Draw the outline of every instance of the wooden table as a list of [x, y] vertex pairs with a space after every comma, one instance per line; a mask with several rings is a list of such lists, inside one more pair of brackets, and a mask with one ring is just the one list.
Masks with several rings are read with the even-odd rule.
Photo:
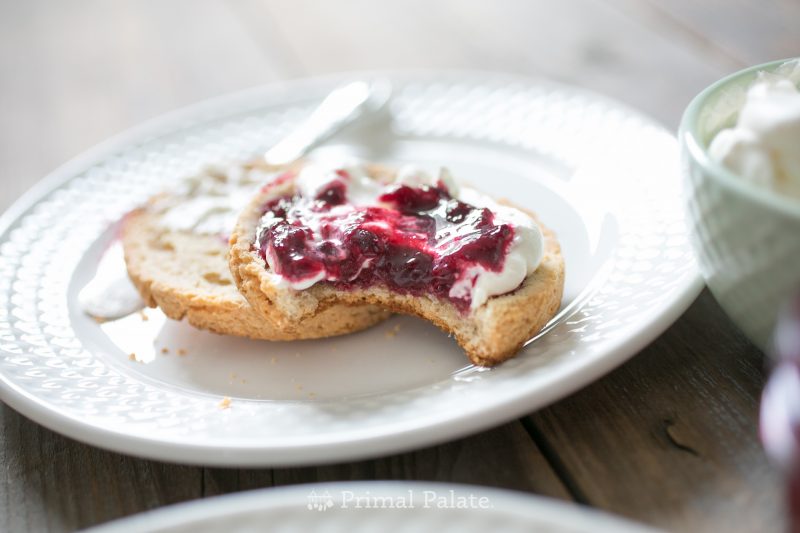
[[[171, 0], [57, 2], [1, 0], [0, 5], [0, 159], [2, 171], [1, 211], [49, 170], [110, 135], [162, 112], [221, 93], [276, 80], [350, 69], [421, 67], [474, 68], [546, 76], [606, 93], [640, 108], [674, 129], [688, 100], [712, 80], [744, 66], [800, 53], [800, 5], [794, 0], [755, 1], [633, 0], [440, 0], [315, 2], [311, 0]], [[375, 460], [321, 467], [243, 470], [178, 466], [128, 457], [96, 449], [50, 432], [0, 404], [0, 531], [67, 531], [180, 501], [253, 488], [325, 480], [374, 479], [434, 480], [504, 487], [583, 503], [664, 528], [679, 531], [780, 531], [783, 526], [780, 480], [768, 464], [757, 439], [757, 406], [765, 376], [763, 356], [742, 336], [705, 291], [680, 320], [649, 347], [608, 376], [548, 408], [484, 433], [435, 447]]]

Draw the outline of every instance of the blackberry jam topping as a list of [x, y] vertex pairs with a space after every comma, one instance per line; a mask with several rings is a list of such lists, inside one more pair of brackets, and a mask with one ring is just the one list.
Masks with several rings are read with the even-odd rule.
[[318, 193], [315, 199], [326, 206], [333, 206], [343, 204], [346, 200], [346, 189], [345, 184], [339, 181], [335, 181]]
[[304, 288], [318, 282], [327, 282], [340, 289], [381, 286], [400, 293], [417, 295], [430, 294], [449, 300], [464, 313], [470, 308], [477, 272], [500, 273], [515, 234], [514, 225], [497, 219], [490, 209], [473, 205], [452, 197], [448, 188], [440, 181], [435, 184], [410, 185], [399, 183], [382, 186], [374, 181], [370, 185], [378, 188], [369, 203], [353, 203], [348, 199], [353, 178], [345, 171], [330, 172], [330, 182], [317, 183], [309, 195], [300, 186], [294, 195], [279, 197], [266, 204], [256, 243], [261, 256], [273, 271], [297, 288]]

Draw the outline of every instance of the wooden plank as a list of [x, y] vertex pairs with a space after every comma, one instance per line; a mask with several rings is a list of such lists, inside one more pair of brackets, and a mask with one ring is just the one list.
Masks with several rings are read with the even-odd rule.
[[262, 22], [280, 20], [279, 29], [306, 70], [311, 74], [333, 71], [373, 68], [463, 68], [506, 71], [553, 78], [602, 92], [643, 110], [675, 129], [685, 104], [703, 87], [729, 70], [730, 65], [720, 65], [716, 56], [688, 47], [683, 40], [657, 33], [614, 7], [595, 0], [573, 0], [561, 2], [542, 0], [506, 0], [502, 2], [486, 2], [479, 0], [445, 0], [438, 2], [411, 0], [400, 3], [371, 2], [367, 0], [343, 0], [333, 3], [321, 3], [310, 0], [246, 0], [249, 5], [264, 6]]
[[548, 448], [556, 450], [569, 480], [577, 484], [589, 504], [674, 531], [780, 531], [784, 529], [781, 507], [782, 493], [778, 476], [768, 463], [757, 437], [758, 398], [765, 379], [763, 357], [726, 318], [707, 290], [680, 320], [659, 339], [619, 370], [563, 401], [530, 417]]
[[222, 468], [201, 468], [202, 480], [202, 495], [206, 497], [247, 490], [271, 487], [274, 486], [273, 473], [271, 469], [260, 469], [256, 468], [246, 469]]
[[692, 43], [693, 47], [718, 56], [723, 62], [734, 62], [737, 68], [774, 60], [796, 56], [800, 53], [800, 3], [794, 0], [740, 0], [736, 1], [716, 0], [711, 1], [673, 0], [666, 2], [654, 0], [605, 0], [644, 21], [656, 32], [684, 39]]
[[446, 444], [372, 460], [315, 467], [270, 469], [205, 469], [204, 496], [258, 488], [303, 483], [378, 479], [385, 480], [417, 480], [449, 482], [498, 487], [530, 492], [568, 500], [573, 498], [519, 422], [513, 422], [492, 430]]
[[328, 466], [274, 470], [274, 485], [345, 480], [385, 479], [438, 481], [499, 487], [535, 493], [562, 499], [573, 499], [519, 422], [513, 422], [492, 430], [463, 439], [416, 451], [374, 460]]
[[112, 519], [168, 504], [200, 497], [201, 473], [199, 469], [136, 459], [90, 447], [54, 433], [23, 417], [6, 406], [0, 406], [0, 465], [3, 474], [0, 478], [0, 531], [14, 532], [21, 531], [53, 532], [72, 531]]

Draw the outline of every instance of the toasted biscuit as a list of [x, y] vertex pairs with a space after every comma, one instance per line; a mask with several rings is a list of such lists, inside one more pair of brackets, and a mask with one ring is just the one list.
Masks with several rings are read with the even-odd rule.
[[[240, 291], [260, 315], [273, 322], [288, 325], [325, 313], [333, 306], [344, 304], [373, 304], [401, 313], [415, 315], [430, 321], [453, 336], [475, 365], [492, 366], [511, 357], [554, 316], [560, 306], [564, 282], [564, 263], [555, 234], [533, 217], [541, 229], [544, 239], [544, 257], [535, 272], [527, 277], [518, 288], [509, 293], [491, 297], [482, 305], [465, 313], [448, 300], [428, 295], [401, 294], [379, 285], [345, 290], [338, 289], [322, 281], [301, 292], [282, 286], [253, 246], [265, 203], [278, 196], [293, 194], [295, 186], [291, 179], [260, 190], [241, 214], [230, 240], [229, 261], [234, 280]], [[369, 174], [385, 181], [387, 173], [384, 169], [372, 169]]]

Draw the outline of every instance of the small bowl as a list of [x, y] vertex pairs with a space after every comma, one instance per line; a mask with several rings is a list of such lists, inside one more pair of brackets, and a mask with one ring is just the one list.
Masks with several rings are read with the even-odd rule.
[[711, 159], [708, 153], [709, 143], [719, 130], [733, 125], [745, 99], [747, 89], [760, 71], [775, 71], [788, 60], [781, 60], [745, 69], [714, 83], [694, 98], [684, 113], [679, 132], [685, 192], [694, 248], [699, 260], [700, 268], [709, 288], [728, 315], [759, 348], [767, 350], [779, 309], [800, 285], [800, 201], [747, 181]]

